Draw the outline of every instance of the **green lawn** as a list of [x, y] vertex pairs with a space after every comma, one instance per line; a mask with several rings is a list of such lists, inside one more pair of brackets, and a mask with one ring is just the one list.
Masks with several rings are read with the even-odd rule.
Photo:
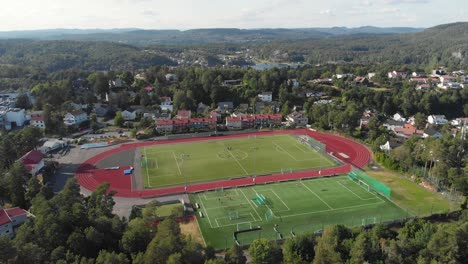
[[438, 194], [425, 189], [417, 184], [408, 180], [397, 176], [392, 173], [386, 172], [373, 172], [369, 171], [366, 173], [392, 189], [392, 200], [397, 204], [403, 208], [406, 208], [415, 214], [420, 215], [429, 215], [433, 213], [441, 213], [450, 211], [451, 207], [449, 201]]
[[174, 209], [179, 208], [183, 208], [183, 205], [180, 203], [173, 203], [175, 204], [170, 204], [158, 206], [157, 209], [157, 215], [161, 217], [167, 217], [171, 215]]
[[287, 171], [301, 170], [317, 168], [331, 167], [336, 165], [335, 161], [323, 155], [307, 145], [302, 144], [296, 136], [290, 135], [274, 135], [276, 136], [247, 137], [231, 139], [217, 139], [200, 142], [158, 145], [150, 147], [145, 147], [140, 149], [142, 156], [142, 175], [145, 188], [151, 188], [220, 179], [276, 173]]
[[[344, 176], [316, 179], [264, 185], [207, 192], [191, 195], [191, 202], [200, 206], [197, 216], [201, 231], [207, 244], [211, 245], [218, 249], [231, 246], [234, 242], [233, 233], [237, 230], [247, 229], [260, 226], [262, 230], [238, 234], [238, 241], [242, 244], [248, 244], [255, 239], [260, 237], [272, 240], [289, 237], [293, 234], [312, 232], [323, 229], [326, 225], [343, 224], [350, 226], [358, 226], [383, 222], [404, 218], [408, 216], [406, 212], [394, 204]], [[266, 197], [264, 205], [256, 197]], [[276, 224], [278, 232], [274, 230]], [[203, 218], [198, 213], [202, 212]]]

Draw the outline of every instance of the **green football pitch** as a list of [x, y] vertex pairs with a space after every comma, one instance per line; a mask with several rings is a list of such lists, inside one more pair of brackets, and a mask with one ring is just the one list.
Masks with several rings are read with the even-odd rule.
[[[219, 190], [190, 195], [191, 203], [198, 204], [197, 219], [202, 233], [206, 243], [218, 249], [229, 247], [234, 243], [234, 231], [254, 228], [259, 226], [262, 230], [245, 232], [237, 234], [237, 240], [242, 245], [250, 244], [254, 239], [261, 238], [275, 240], [303, 233], [311, 233], [323, 229], [326, 225], [343, 224], [349, 226], [359, 226], [380, 223], [408, 217], [408, 213], [403, 210], [388, 200], [373, 192], [369, 191], [365, 185], [360, 185], [345, 176], [336, 176], [338, 177], [325, 178], [261, 185], [250, 187]], [[201, 211], [203, 217], [199, 216]]]
[[142, 175], [145, 188], [152, 188], [213, 180], [265, 174], [288, 172], [299, 170], [330, 167], [336, 166], [335, 161], [323, 155], [310, 146], [304, 144], [294, 135], [275, 135], [273, 136], [262, 136], [227, 139], [217, 139], [199, 142], [166, 144], [140, 148], [142, 167]]

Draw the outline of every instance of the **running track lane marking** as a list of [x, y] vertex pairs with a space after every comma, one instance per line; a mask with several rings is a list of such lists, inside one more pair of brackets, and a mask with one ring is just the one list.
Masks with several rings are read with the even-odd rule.
[[171, 151], [173, 155], [175, 161], [179, 172], [179, 175], [182, 175], [180, 167], [176, 157], [174, 151]]
[[320, 200], [328, 207], [332, 210], [335, 209], [333, 208], [327, 203], [318, 195], [312, 190], [301, 181], [300, 182], [301, 184], [312, 193]]

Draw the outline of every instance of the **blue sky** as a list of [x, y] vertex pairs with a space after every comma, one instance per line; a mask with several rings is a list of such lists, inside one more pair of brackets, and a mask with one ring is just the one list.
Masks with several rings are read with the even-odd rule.
[[0, 31], [15, 30], [61, 28], [128, 28], [133, 27], [149, 29], [176, 29], [232, 27], [241, 28], [276, 28], [323, 27], [342, 26], [355, 27], [368, 25], [386, 27], [394, 26], [427, 27], [452, 22], [468, 20], [468, 0], [318, 0], [163, 0], [5, 0], [1, 0], [0, 19]]

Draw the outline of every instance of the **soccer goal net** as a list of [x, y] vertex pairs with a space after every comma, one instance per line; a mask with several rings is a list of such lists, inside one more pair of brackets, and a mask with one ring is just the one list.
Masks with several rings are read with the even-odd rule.
[[364, 186], [367, 185], [367, 189], [370, 191], [374, 191], [382, 195], [387, 198], [390, 198], [391, 194], [391, 189], [384, 184], [374, 179], [367, 175], [363, 172], [359, 170], [352, 170], [348, 175], [348, 177], [359, 184]]
[[272, 210], [270, 209], [265, 213], [265, 217], [266, 221], [270, 221], [273, 220], [273, 219], [275, 216]]
[[303, 135], [299, 137], [299, 138], [301, 142], [302, 143], [320, 152], [326, 152], [326, 145], [308, 136]]
[[282, 168], [281, 171], [282, 174], [292, 173], [292, 169], [290, 168]]
[[237, 231], [245, 230], [249, 230], [252, 229], [252, 225], [251, 222], [245, 222], [243, 223], [239, 223], [236, 225]]
[[240, 218], [239, 213], [238, 211], [230, 211], [228, 215], [229, 220], [236, 220]]

